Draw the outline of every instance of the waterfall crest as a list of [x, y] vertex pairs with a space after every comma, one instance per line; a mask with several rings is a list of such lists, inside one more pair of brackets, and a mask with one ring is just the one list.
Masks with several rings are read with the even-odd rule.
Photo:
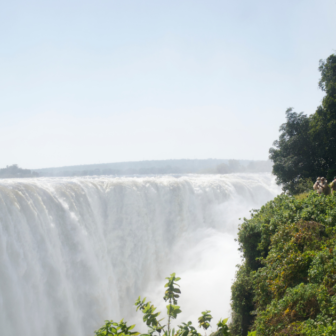
[[[6, 180], [0, 181], [0, 334], [8, 336], [15, 335], [38, 336], [89, 336], [106, 320], [132, 316], [134, 299], [147, 290], [147, 284], [164, 278], [172, 268], [179, 269], [190, 266], [190, 271], [200, 266], [190, 259], [198, 253], [202, 255], [211, 249], [210, 237], [229, 237], [226, 253], [235, 263], [239, 258], [236, 245], [233, 241], [237, 228], [239, 217], [247, 216], [250, 209], [259, 207], [280, 192], [271, 174], [234, 174], [230, 175], [205, 175], [130, 177], [47, 178]], [[230, 264], [226, 272], [232, 279], [235, 264]], [[190, 255], [188, 262], [182, 256]]]

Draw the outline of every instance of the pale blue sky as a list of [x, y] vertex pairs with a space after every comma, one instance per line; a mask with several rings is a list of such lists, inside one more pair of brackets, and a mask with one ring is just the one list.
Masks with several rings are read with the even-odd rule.
[[95, 163], [157, 159], [206, 158], [267, 159], [269, 147], [278, 136], [278, 128], [285, 119], [285, 108], [291, 107], [309, 114], [314, 112], [324, 95], [316, 86], [319, 78], [318, 65], [319, 59], [327, 57], [336, 50], [336, 0], [232, 1], [220, 0], [154, 0], [106, 0], [84, 1], [67, 0], [21, 1], [0, 1], [0, 166], [15, 163], [30, 168]]

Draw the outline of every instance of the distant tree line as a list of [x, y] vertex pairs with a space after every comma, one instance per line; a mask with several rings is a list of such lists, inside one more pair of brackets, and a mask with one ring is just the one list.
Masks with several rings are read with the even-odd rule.
[[109, 164], [93, 165], [82, 166], [85, 169], [81, 169], [81, 166], [72, 166], [67, 167], [39, 169], [35, 171], [19, 168], [16, 164], [0, 169], [0, 178], [12, 178], [35, 177], [39, 176], [43, 177], [58, 177], [91, 176], [114, 175], [118, 176], [131, 175], [153, 175], [176, 174], [215, 174], [246, 173], [271, 172], [272, 168], [272, 161], [223, 160], [208, 159], [210, 160], [166, 160], [174, 163], [165, 165], [161, 164], [165, 161], [144, 161], [119, 164], [110, 164], [112, 167], [107, 167]]
[[172, 167], [168, 166], [166, 167], [161, 167], [135, 168], [119, 169], [107, 168], [101, 169], [97, 168], [93, 169], [75, 170], [58, 170], [55, 174], [51, 174], [48, 172], [41, 173], [45, 176], [88, 176], [111, 175], [140, 175], [163, 174], [176, 174], [183, 173], [182, 169], [176, 167]]
[[274, 142], [273, 146], [270, 150], [270, 159], [274, 162], [273, 171], [277, 178], [277, 183], [283, 185], [283, 190], [293, 194], [297, 194], [312, 188], [313, 180], [320, 176], [325, 176], [330, 182], [336, 174], [336, 55], [332, 54], [325, 61], [321, 60], [319, 68], [321, 75], [319, 86], [326, 94], [316, 112], [310, 116], [303, 113], [294, 112], [292, 108], [287, 109], [286, 114], [287, 122], [280, 126], [280, 138]]
[[[166, 160], [149, 160], [139, 161], [106, 163], [60, 167], [44, 168], [35, 170], [44, 176], [48, 176], [97, 175], [114, 175], [149, 174], [169, 174], [171, 173], [176, 174], [201, 173], [209, 170], [213, 173], [217, 165], [228, 162], [228, 160], [220, 159], [170, 159]], [[249, 162], [241, 160], [244, 163]]]
[[33, 177], [37, 177], [40, 175], [36, 172], [32, 171], [28, 169], [26, 169], [18, 168], [20, 167], [16, 164], [14, 164], [10, 166], [6, 166], [6, 168], [4, 168], [0, 169], [0, 178], [4, 179], [5, 178], [24, 178]]
[[227, 164], [223, 163], [217, 166], [216, 168], [216, 172], [214, 173], [224, 174], [242, 172], [254, 173], [257, 172], [271, 172], [272, 168], [272, 162], [270, 161], [252, 161], [247, 164], [248, 165], [243, 165], [237, 160], [229, 160]]
[[63, 169], [65, 170], [58, 170], [54, 172], [50, 171], [40, 171], [41, 176], [88, 176], [111, 175], [150, 175], [173, 174], [186, 174], [190, 173], [211, 174], [224, 174], [244, 172], [271, 172], [272, 168], [272, 161], [253, 161], [243, 164], [238, 160], [228, 160], [228, 163], [222, 163], [209, 168], [197, 169], [199, 168], [191, 168], [187, 169], [182, 166], [173, 166], [169, 165], [161, 167], [149, 166], [140, 168], [130, 167], [122, 169], [104, 168], [99, 168], [79, 170]]

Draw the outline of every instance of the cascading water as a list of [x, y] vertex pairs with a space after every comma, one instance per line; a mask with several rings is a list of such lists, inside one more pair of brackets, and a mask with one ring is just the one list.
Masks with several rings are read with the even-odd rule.
[[229, 175], [199, 175], [143, 177], [49, 178], [6, 180], [0, 181], [0, 335], [7, 336], [21, 335], [30, 336], [89, 336], [108, 319], [118, 320], [123, 317], [135, 321], [133, 303], [138, 296], [146, 294], [159, 305], [162, 300], [163, 292], [161, 280], [175, 270], [181, 277], [182, 294], [181, 302], [184, 320], [194, 320], [203, 309], [211, 309], [215, 318], [228, 316], [231, 283], [234, 276], [235, 266], [240, 259], [234, 239], [240, 217], [247, 216], [250, 209], [259, 207], [280, 192], [271, 174], [233, 174]]

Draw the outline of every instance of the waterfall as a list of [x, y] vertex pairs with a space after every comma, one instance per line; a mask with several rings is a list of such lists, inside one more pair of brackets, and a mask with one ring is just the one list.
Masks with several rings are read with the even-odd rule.
[[181, 302], [185, 319], [195, 319], [202, 309], [217, 309], [214, 316], [227, 317], [229, 312], [230, 288], [236, 265], [240, 260], [235, 237], [240, 217], [248, 216], [250, 209], [259, 207], [280, 192], [272, 176], [265, 174], [202, 175], [127, 177], [100, 177], [13, 179], [0, 181], [0, 334], [6, 336], [22, 335], [29, 336], [89, 336], [102, 325], [105, 319], [117, 320], [123, 318], [138, 321], [134, 314], [134, 300], [146, 294], [160, 306], [163, 297], [162, 280], [174, 270], [182, 277], [182, 293]]

